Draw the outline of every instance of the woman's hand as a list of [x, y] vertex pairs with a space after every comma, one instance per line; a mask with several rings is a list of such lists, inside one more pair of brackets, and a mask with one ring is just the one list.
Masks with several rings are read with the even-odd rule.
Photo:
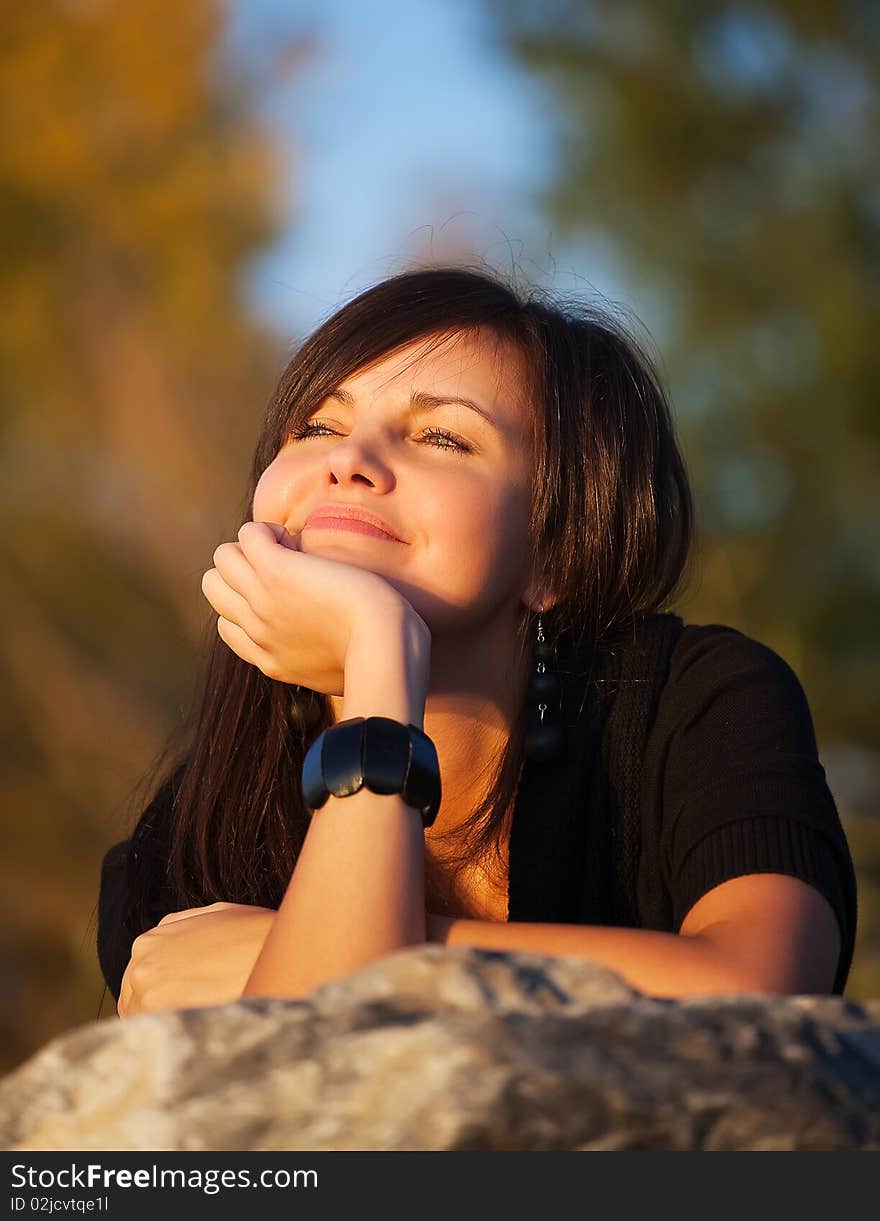
[[210, 905], [169, 913], [156, 926], [137, 937], [133, 942], [131, 957], [122, 978], [117, 1013], [122, 1018], [159, 1010], [209, 1006], [228, 1003], [239, 999], [277, 913], [274, 909], [242, 904], [217, 902]]
[[399, 612], [401, 607], [425, 626], [410, 603], [385, 578], [365, 568], [302, 552], [299, 535], [290, 535], [284, 526], [269, 522], [245, 522], [238, 532], [239, 543], [222, 543], [213, 554], [215, 566], [202, 576], [201, 590], [218, 614], [218, 634], [236, 654], [273, 679], [337, 697], [344, 693], [345, 661], [356, 626], [381, 622], [392, 607]]

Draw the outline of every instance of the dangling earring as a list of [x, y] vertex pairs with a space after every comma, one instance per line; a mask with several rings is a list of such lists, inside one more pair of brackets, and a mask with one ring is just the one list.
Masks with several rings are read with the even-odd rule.
[[[563, 747], [563, 733], [558, 718], [561, 687], [558, 676], [547, 668], [548, 663], [555, 663], [555, 647], [545, 639], [541, 614], [539, 612], [537, 623], [537, 640], [534, 647], [535, 668], [530, 675], [527, 691], [527, 702], [537, 704], [538, 720], [529, 726], [526, 734], [525, 753], [527, 759], [542, 763], [560, 757]], [[549, 718], [545, 715], [551, 707], [554, 711]]]

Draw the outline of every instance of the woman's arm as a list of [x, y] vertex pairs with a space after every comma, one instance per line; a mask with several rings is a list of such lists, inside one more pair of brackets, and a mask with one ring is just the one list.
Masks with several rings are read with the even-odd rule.
[[733, 993], [826, 994], [832, 991], [840, 949], [839, 925], [830, 904], [817, 890], [797, 878], [766, 873], [735, 877], [711, 889], [691, 907], [678, 933], [639, 929], [524, 922], [498, 923], [427, 914], [428, 940], [450, 945], [468, 945], [501, 950], [528, 950], [549, 955], [581, 957], [611, 968], [642, 993], [667, 998]]
[[552, 956], [581, 958], [606, 966], [620, 975], [633, 987], [648, 995], [680, 998], [685, 996], [748, 992], [752, 990], [740, 969], [706, 940], [653, 930], [527, 922], [496, 922], [440, 916], [428, 913], [428, 940], [448, 945], [460, 945], [507, 951], [531, 951]]
[[[420, 812], [405, 803], [399, 795], [382, 795], [363, 789], [348, 798], [331, 797], [314, 814], [285, 896], [241, 996], [301, 997], [320, 984], [345, 975], [400, 947], [425, 942], [424, 833]], [[385, 613], [380, 621], [361, 623], [346, 655], [342, 718], [383, 716], [423, 728], [430, 658], [430, 635], [422, 621], [401, 610]]]

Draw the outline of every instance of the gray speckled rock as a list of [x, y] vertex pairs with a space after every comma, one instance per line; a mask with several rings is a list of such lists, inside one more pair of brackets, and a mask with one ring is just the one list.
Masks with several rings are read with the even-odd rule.
[[57, 1037], [0, 1082], [0, 1142], [6, 1150], [526, 1150], [831, 1150], [880, 1149], [880, 999], [859, 1006], [838, 997], [720, 997], [665, 1000], [642, 996], [611, 971], [579, 959], [428, 945], [402, 950], [299, 1001], [252, 999], [218, 1007], [103, 1019]]

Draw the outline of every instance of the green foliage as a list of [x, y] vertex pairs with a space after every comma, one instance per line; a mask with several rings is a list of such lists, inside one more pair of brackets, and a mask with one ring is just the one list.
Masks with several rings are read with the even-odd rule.
[[10, 1067], [61, 1030], [96, 1017], [101, 989], [91, 917], [97, 896], [97, 862], [110, 843], [125, 837], [138, 810], [136, 786], [190, 698], [195, 647], [211, 610], [199, 588], [216, 545], [234, 536], [257, 426], [282, 360], [281, 339], [257, 326], [246, 306], [243, 281], [251, 261], [277, 234], [281, 167], [275, 147], [256, 119], [256, 84], [238, 73], [224, 46], [226, 7], [217, 0], [67, 0], [36, 4], [0, 0], [0, 287], [4, 308], [0, 339], [0, 474], [6, 522], [1, 548], [6, 577], [0, 656], [4, 689], [0, 720], [5, 748], [4, 803], [12, 875], [4, 893], [7, 942], [14, 947], [3, 1056]]
[[664, 338], [662, 358], [695, 481], [704, 552], [703, 585], [694, 594], [693, 612], [728, 621], [782, 649], [804, 679], [824, 736], [880, 745], [876, 692], [880, 686], [880, 543], [877, 478], [880, 461], [880, 348], [875, 339], [880, 307], [880, 25], [876, 6], [853, 3], [652, 4], [644, 0], [568, 0], [544, 6], [497, 0], [490, 6], [516, 58], [544, 82], [560, 116], [559, 171], [541, 199], [557, 240], [576, 241], [600, 234], [632, 283], [663, 301]]
[[[489, 6], [515, 59], [543, 83], [559, 117], [558, 172], [540, 199], [557, 242], [600, 241], [634, 289], [662, 302], [661, 358], [694, 484], [698, 513], [699, 580], [681, 609], [692, 622], [727, 622], [775, 647], [797, 671], [807, 693], [820, 741], [880, 749], [880, 507], [878, 503], [880, 344], [880, 11], [876, 4], [756, 0], [750, 4], [651, 3], [646, 0], [560, 0], [544, 5], [495, 0]], [[851, 990], [855, 996], [878, 995], [880, 950], [876, 827], [860, 822], [852, 843], [863, 904]]]

